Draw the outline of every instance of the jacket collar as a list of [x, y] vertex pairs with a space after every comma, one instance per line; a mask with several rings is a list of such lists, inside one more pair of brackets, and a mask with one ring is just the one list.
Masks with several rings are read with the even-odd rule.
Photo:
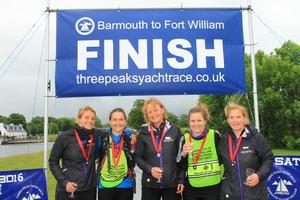
[[[168, 120], [164, 120], [161, 124], [159, 128], [161, 128], [161, 126], [163, 126], [162, 129], [165, 125], [168, 130], [171, 126], [171, 124]], [[150, 131], [150, 128], [151, 124], [147, 124], [148, 128], [148, 131]]]
[[[240, 136], [244, 138], [249, 138], [251, 135], [251, 127], [250, 129], [249, 125], [246, 125]], [[233, 138], [237, 138], [232, 129], [230, 127], [229, 133]]]
[[82, 127], [81, 127], [76, 124], [74, 128], [76, 129], [80, 137], [80, 138], [84, 138], [89, 136], [91, 134], [95, 132], [95, 129], [94, 128], [90, 129], [86, 129]]

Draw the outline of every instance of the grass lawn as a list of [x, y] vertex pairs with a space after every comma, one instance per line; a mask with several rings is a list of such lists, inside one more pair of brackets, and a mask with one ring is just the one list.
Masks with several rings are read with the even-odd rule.
[[274, 155], [279, 156], [286, 156], [284, 155], [291, 156], [300, 156], [300, 150], [295, 150], [279, 149], [274, 149], [272, 150]]
[[[0, 171], [9, 170], [29, 169], [36, 168], [42, 168], [43, 166], [43, 152], [37, 152], [39, 153], [29, 154], [25, 154], [14, 156], [4, 158], [0, 158], [0, 163], [1, 163], [0, 167]], [[48, 195], [50, 200], [53, 200], [54, 198], [55, 189], [56, 181], [48, 169]], [[295, 155], [299, 156], [300, 154], [300, 150], [293, 150], [277, 149], [273, 149], [274, 156], [275, 155]]]
[[[0, 167], [0, 171], [11, 170], [30, 169], [39, 168], [43, 168], [43, 152], [37, 152], [39, 153], [27, 154], [23, 154], [15, 156], [0, 158], [0, 163], [1, 163]], [[54, 197], [56, 181], [49, 170], [48, 171], [48, 179], [47, 183], [48, 187], [48, 199], [50, 200], [54, 200], [55, 198]]]

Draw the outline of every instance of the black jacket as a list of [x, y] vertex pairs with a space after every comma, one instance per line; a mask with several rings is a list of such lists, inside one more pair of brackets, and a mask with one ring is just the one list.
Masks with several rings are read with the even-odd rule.
[[[151, 174], [151, 167], [160, 167], [160, 159], [159, 159], [153, 145], [150, 132], [149, 125], [145, 125], [141, 127], [138, 137], [137, 141], [136, 162], [139, 167], [143, 170], [142, 179], [142, 186], [149, 188], [172, 188], [177, 187], [178, 184], [184, 184], [185, 170], [180, 167], [176, 160], [178, 154], [182, 155], [179, 151], [180, 142], [184, 141], [183, 140], [183, 136], [180, 131], [178, 127], [166, 121], [166, 125], [168, 129], [163, 140], [161, 154], [162, 158], [163, 176], [160, 184]], [[158, 134], [157, 131], [153, 133]]]
[[[92, 147], [89, 159], [87, 163], [82, 153], [78, 143], [73, 129], [69, 130], [58, 135], [57, 139], [53, 146], [49, 160], [50, 169], [53, 175], [57, 181], [57, 191], [65, 191], [65, 189], [67, 182], [75, 182], [78, 186], [76, 191], [85, 191], [92, 188], [96, 186], [95, 161], [96, 150], [98, 134], [96, 130], [93, 129], [89, 131], [80, 127], [76, 126], [76, 129], [82, 141], [84, 140], [88, 141], [90, 134], [94, 134], [93, 135]], [[62, 161], [62, 165], [60, 165], [60, 160]], [[86, 152], [88, 152], [88, 148], [86, 148]]]
[[[232, 143], [236, 148], [237, 139], [232, 130], [230, 129], [223, 134], [219, 145], [218, 150], [221, 161], [224, 165], [224, 176], [221, 185], [221, 190], [220, 199], [225, 199], [240, 200], [240, 187], [242, 187], [242, 193], [245, 200], [268, 200], [268, 194], [265, 181], [270, 173], [272, 165], [272, 160], [273, 154], [270, 147], [267, 142], [265, 138], [258, 130], [251, 126], [246, 126], [246, 128], [242, 135], [243, 139], [241, 143], [240, 147], [235, 160], [236, 161], [233, 165], [230, 159], [228, 140], [229, 133], [232, 137]], [[246, 180], [246, 169], [248, 168], [254, 169], [258, 176], [260, 180], [258, 184], [254, 187], [250, 187], [242, 183]]]

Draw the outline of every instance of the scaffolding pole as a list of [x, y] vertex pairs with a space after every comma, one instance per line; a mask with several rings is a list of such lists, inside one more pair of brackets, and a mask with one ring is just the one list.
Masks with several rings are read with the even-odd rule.
[[260, 129], [259, 117], [258, 100], [257, 87], [256, 68], [255, 59], [255, 55], [254, 44], [255, 46], [254, 40], [252, 15], [252, 11], [251, 4], [249, 4], [248, 15], [249, 32], [250, 46], [251, 65], [252, 73], [252, 77], [253, 93], [254, 109], [255, 127], [258, 129]]

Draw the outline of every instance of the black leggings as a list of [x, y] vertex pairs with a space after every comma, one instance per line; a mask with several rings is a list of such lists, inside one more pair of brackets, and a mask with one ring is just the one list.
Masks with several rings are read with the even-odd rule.
[[70, 198], [70, 193], [65, 192], [67, 191], [62, 191], [56, 190], [55, 196], [55, 200], [95, 200], [96, 198], [96, 188], [92, 188], [86, 191], [82, 191], [76, 192], [74, 194], [74, 199]]
[[98, 189], [98, 200], [133, 200], [133, 188], [105, 188], [103, 189]]
[[180, 200], [181, 198], [181, 194], [176, 194], [177, 188], [166, 188], [162, 189], [148, 188], [142, 188], [142, 200], [161, 200], [161, 196], [162, 198], [162, 200]]

